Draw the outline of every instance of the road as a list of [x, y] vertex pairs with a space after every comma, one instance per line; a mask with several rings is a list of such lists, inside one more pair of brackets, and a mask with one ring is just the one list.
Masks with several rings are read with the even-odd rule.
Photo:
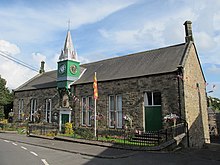
[[[172, 152], [137, 152], [130, 154], [130, 150], [128, 156], [122, 157], [120, 155], [116, 158], [104, 157], [106, 158], [96, 157], [99, 155], [107, 155], [113, 152], [120, 154], [123, 152], [116, 149], [106, 148], [100, 152], [100, 148], [93, 145], [78, 144], [53, 140], [39, 139], [16, 135], [1, 134], [0, 143], [0, 165], [41, 165], [104, 165], [113, 165], [111, 164], [118, 165], [124, 164], [128, 165], [139, 164], [155, 165], [153, 164], [168, 165], [176, 165], [174, 164], [183, 165], [220, 165], [220, 146], [218, 145], [207, 148], [197, 150], [193, 149], [190, 149], [174, 153]], [[62, 149], [68, 148], [69, 145], [69, 149], [73, 149], [81, 152], [71, 152]], [[93, 150], [94, 156], [85, 153], [91, 153]], [[20, 142], [23, 138], [24, 142]], [[8, 138], [6, 141], [6, 136]]]
[[5, 140], [0, 140], [0, 165], [24, 165], [28, 164], [35, 165], [44, 165], [43, 161], [38, 157], [36, 153], [30, 150], [28, 150], [22, 145], [20, 145], [16, 143]]
[[8, 140], [4, 140], [0, 139], [0, 165], [30, 165], [28, 164], [35, 165], [71, 165], [75, 164], [75, 165], [88, 163], [92, 158], [93, 157], [78, 155], [80, 154], [76, 154], [60, 151], [54, 150], [42, 147], [15, 142], [10, 141]]

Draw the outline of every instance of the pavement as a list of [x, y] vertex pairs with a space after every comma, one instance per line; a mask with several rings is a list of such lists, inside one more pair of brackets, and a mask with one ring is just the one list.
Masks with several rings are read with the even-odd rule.
[[[0, 131], [0, 139], [9, 140], [15, 142], [23, 143], [53, 149], [72, 153], [77, 154], [108, 159], [115, 159], [124, 158], [137, 155], [141, 153], [148, 153], [145, 151], [139, 151], [127, 149], [120, 149], [116, 147], [116, 149], [112, 144], [93, 141], [82, 140], [78, 141], [75, 140], [71, 138], [63, 137], [59, 137], [53, 138], [42, 136], [33, 136], [35, 135], [30, 136], [22, 135], [14, 133], [6, 133], [8, 132], [2, 133]], [[207, 144], [201, 149], [196, 149], [190, 148], [182, 149], [177, 151], [172, 155], [182, 155], [182, 157], [195, 157], [201, 159], [214, 161], [219, 163], [220, 165], [220, 144], [214, 143], [210, 143], [212, 144]], [[164, 152], [165, 151], [161, 152], [155, 152], [153, 153], [163, 154]]]

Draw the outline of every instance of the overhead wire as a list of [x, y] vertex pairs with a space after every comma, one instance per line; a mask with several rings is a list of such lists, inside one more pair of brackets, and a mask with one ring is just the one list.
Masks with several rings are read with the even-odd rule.
[[[12, 56], [7, 53], [0, 50], [0, 56], [1, 56], [8, 59], [9, 60], [10, 60], [20, 65], [22, 65], [22, 66], [34, 71], [39, 73], [39, 70], [37, 68], [30, 65]], [[56, 79], [56, 77], [48, 76], [50, 75], [44, 75], [53, 79]]]
[[38, 69], [20, 60], [12, 56], [7, 53], [4, 52], [0, 50], [0, 54], [1, 56], [10, 60], [16, 63], [25, 67], [34, 71], [38, 72]]

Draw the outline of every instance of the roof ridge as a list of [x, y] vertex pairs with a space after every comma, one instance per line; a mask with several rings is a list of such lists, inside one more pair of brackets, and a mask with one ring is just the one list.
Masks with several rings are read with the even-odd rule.
[[85, 66], [90, 64], [94, 64], [98, 63], [112, 60], [116, 59], [123, 58], [130, 56], [132, 56], [143, 53], [157, 51], [163, 49], [165, 49], [178, 46], [184, 45], [186, 44], [185, 42], [183, 43], [177, 44], [164, 47], [160, 48], [152, 49], [144, 51], [142, 51], [138, 52], [125, 55], [114, 57], [110, 58], [97, 61], [87, 63], [79, 65], [81, 66]]

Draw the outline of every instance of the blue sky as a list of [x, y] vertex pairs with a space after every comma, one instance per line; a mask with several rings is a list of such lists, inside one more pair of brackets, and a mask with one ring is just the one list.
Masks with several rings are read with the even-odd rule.
[[[213, 85], [215, 85], [214, 91], [208, 95], [220, 98], [220, 59], [219, 55], [220, 49], [220, 0], [214, 0], [196, 0], [38, 0], [34, 1], [26, 0], [0, 0], [0, 50], [8, 53], [12, 56], [21, 60], [38, 69], [40, 65], [40, 61], [46, 60], [46, 71], [55, 69], [60, 52], [63, 47], [68, 25], [68, 20], [71, 20], [71, 32], [74, 45], [81, 63], [85, 63], [128, 54], [153, 49], [181, 43], [185, 41], [185, 33], [183, 24], [187, 19], [192, 21], [194, 39], [205, 76], [208, 84], [207, 91], [213, 90]], [[16, 88], [24, 82], [38, 73], [30, 70], [19, 65], [0, 56], [0, 75], [7, 80], [7, 86], [11, 89]]]

